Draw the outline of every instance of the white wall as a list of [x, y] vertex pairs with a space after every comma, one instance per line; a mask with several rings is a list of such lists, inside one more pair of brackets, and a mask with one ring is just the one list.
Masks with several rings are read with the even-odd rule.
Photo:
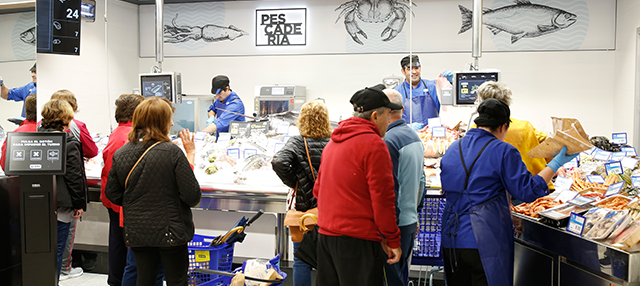
[[[0, 62], [0, 76], [3, 80], [5, 85], [9, 88], [20, 87], [32, 81], [31, 74], [29, 70], [33, 65], [35, 61], [33, 60], [29, 60], [25, 61], [20, 61]], [[18, 127], [5, 119], [20, 116], [21, 116], [23, 102], [8, 101], [0, 99], [0, 125], [7, 131], [11, 131]]]
[[[636, 0], [618, 0], [617, 24], [617, 38], [615, 58], [615, 75], [612, 88], [614, 92], [613, 104], [614, 114], [611, 121], [612, 125], [611, 129], [615, 132], [627, 132], [630, 140], [637, 136], [639, 126], [638, 122], [634, 122], [634, 112], [640, 102], [635, 98], [636, 80], [638, 73], [636, 65], [638, 59], [636, 55], [637, 43], [636, 37], [637, 33], [636, 31], [640, 24], [640, 18], [637, 16], [640, 12], [640, 2]], [[634, 147], [640, 148], [640, 142], [635, 141]]]
[[[107, 14], [108, 22], [101, 16], [105, 14], [105, 0], [98, 0], [96, 4], [96, 19], [95, 23], [82, 22], [81, 33], [81, 56], [74, 56], [43, 54], [38, 54], [38, 71], [41, 76], [39, 80], [39, 106], [43, 105], [50, 97], [53, 92], [60, 89], [68, 89], [74, 93], [78, 101], [79, 111], [75, 118], [86, 123], [90, 132], [107, 134], [111, 133], [110, 126], [117, 127], [114, 117], [115, 109], [114, 101], [121, 93], [131, 93], [133, 87], [137, 86], [138, 62], [138, 9], [136, 5], [114, 0], [109, 0]], [[105, 26], [107, 26], [108, 36], [105, 40]], [[108, 49], [105, 49], [105, 41], [108, 41]]]

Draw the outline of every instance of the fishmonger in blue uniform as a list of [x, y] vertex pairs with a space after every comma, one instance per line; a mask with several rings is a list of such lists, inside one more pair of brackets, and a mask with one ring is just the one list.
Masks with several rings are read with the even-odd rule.
[[212, 79], [212, 88], [211, 92], [215, 95], [216, 101], [209, 107], [208, 112], [209, 117], [206, 122], [207, 126], [202, 130], [209, 133], [224, 132], [228, 132], [229, 126], [231, 121], [245, 121], [244, 112], [244, 104], [238, 95], [230, 89], [228, 76], [222, 75], [218, 75]]
[[446, 198], [446, 205], [442, 220], [442, 243], [447, 283], [450, 286], [462, 285], [467, 286], [472, 285], [513, 286], [514, 247], [512, 223], [507, 193], [520, 200], [530, 202], [549, 193], [547, 184], [559, 167], [578, 155], [566, 155], [566, 146], [538, 175], [532, 176], [525, 166], [517, 149], [504, 141], [510, 122], [510, 111], [508, 105], [498, 100], [490, 98], [482, 102], [478, 108], [479, 117], [474, 121], [479, 128], [469, 130], [466, 136], [452, 143], [441, 161], [441, 179]]

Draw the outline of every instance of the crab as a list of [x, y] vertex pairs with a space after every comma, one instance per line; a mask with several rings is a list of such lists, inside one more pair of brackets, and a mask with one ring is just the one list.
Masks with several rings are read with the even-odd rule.
[[[362, 35], [365, 39], [369, 39], [366, 34], [358, 25], [356, 21], [356, 17], [366, 23], [382, 23], [391, 20], [385, 29], [381, 32], [382, 41], [389, 41], [393, 39], [402, 31], [406, 18], [407, 11], [411, 11], [408, 4], [398, 2], [403, 0], [353, 0], [344, 3], [335, 9], [335, 11], [342, 10], [336, 21], [336, 24], [344, 15], [344, 22], [347, 32], [357, 44], [364, 45], [362, 41], [358, 38], [358, 34]], [[406, 1], [415, 7], [415, 3]], [[388, 37], [384, 38], [387, 33]]]

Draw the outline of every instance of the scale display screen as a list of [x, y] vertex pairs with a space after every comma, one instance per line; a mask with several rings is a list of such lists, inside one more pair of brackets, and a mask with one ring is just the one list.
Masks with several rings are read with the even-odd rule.
[[7, 135], [7, 146], [5, 162], [5, 173], [8, 175], [33, 175], [37, 174], [44, 175], [61, 175], [65, 173], [66, 169], [66, 133], [62, 132], [53, 132], [49, 133], [39, 132], [20, 132], [16, 133], [12, 132]]
[[455, 105], [474, 105], [477, 98], [477, 91], [479, 86], [483, 83], [487, 81], [499, 81], [499, 71], [491, 71], [487, 72], [483, 71], [475, 71], [473, 72], [460, 72], [455, 74], [454, 84], [455, 92]]
[[172, 102], [171, 75], [148, 75], [146, 76], [140, 76], [141, 84], [142, 89], [141, 90], [142, 96], [146, 98], [154, 96], [163, 97]]

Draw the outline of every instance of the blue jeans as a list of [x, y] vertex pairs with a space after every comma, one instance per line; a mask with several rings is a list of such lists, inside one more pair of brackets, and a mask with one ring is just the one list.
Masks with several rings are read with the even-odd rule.
[[70, 227], [70, 223], [62, 223], [64, 222], [57, 221], [57, 266], [58, 278], [59, 280], [62, 263], [63, 254], [66, 246], [66, 243], [69, 232]]
[[[293, 282], [294, 286], [311, 286], [311, 266], [300, 260], [294, 256], [293, 271]], [[294, 254], [297, 250], [301, 243], [299, 242], [293, 242], [294, 250]]]
[[410, 260], [414, 243], [414, 239], [416, 234], [416, 228], [417, 222], [406, 226], [399, 227], [401, 234], [401, 240], [400, 238], [402, 254], [399, 262], [390, 265], [390, 264], [385, 263], [386, 279], [386, 285], [391, 286], [396, 286], [407, 285], [409, 276], [409, 260]]
[[[122, 279], [122, 286], [136, 286], [137, 280], [137, 266], [134, 254], [131, 248], [129, 248], [127, 254], [127, 258], [126, 256], [127, 261], [126, 265]], [[156, 286], [163, 286], [164, 271], [161, 262], [158, 269], [158, 273]]]

